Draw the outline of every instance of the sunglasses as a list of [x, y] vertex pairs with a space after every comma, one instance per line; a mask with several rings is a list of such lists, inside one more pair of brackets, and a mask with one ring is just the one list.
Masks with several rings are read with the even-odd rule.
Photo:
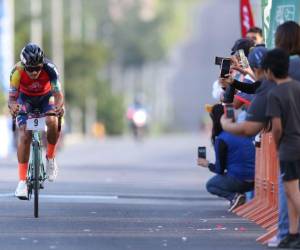
[[42, 68], [42, 66], [26, 66], [25, 69], [26, 71], [31, 72], [39, 72]]

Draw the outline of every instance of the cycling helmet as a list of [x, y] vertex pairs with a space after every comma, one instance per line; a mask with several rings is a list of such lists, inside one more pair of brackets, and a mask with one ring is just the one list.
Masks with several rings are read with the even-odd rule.
[[20, 57], [21, 61], [24, 65], [25, 66], [35, 66], [44, 62], [44, 53], [43, 51], [37, 44], [33, 43], [28, 43], [22, 50], [20, 54]]

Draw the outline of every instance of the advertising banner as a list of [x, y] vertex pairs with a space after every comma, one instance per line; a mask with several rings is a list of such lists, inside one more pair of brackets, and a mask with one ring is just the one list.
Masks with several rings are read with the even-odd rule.
[[299, 16], [300, 8], [300, 0], [262, 0], [263, 28], [264, 35], [267, 47], [270, 48], [274, 48], [275, 44], [274, 39], [277, 26], [289, 20], [293, 20], [294, 21], [299, 22], [300, 18]]
[[241, 27], [241, 31], [242, 37], [245, 37], [247, 32], [251, 27], [255, 26], [253, 17], [252, 10], [249, 0], [241, 0], [240, 3], [240, 9]]

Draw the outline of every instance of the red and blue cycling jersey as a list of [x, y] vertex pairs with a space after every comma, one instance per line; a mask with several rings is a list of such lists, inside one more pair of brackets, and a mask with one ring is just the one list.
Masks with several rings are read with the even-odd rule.
[[25, 68], [21, 62], [18, 62], [14, 67], [10, 75], [10, 85], [9, 94], [11, 98], [17, 99], [20, 93], [22, 93], [28, 96], [41, 96], [46, 95], [50, 93], [61, 92], [61, 85], [58, 78], [58, 73], [56, 68], [54, 64], [52, 64], [50, 60], [46, 59], [44, 63], [41, 71], [37, 79], [31, 79], [25, 70]]
[[47, 59], [46, 59], [38, 76], [37, 79], [31, 79], [27, 73], [23, 64], [19, 62], [15, 65], [11, 73], [10, 77], [10, 81], [9, 98], [17, 101], [17, 103], [21, 105], [21, 109], [17, 116], [17, 122], [19, 127], [26, 124], [27, 118], [27, 112], [30, 112], [34, 109], [38, 109], [41, 113], [45, 113], [49, 111], [54, 109], [54, 97], [56, 94], [61, 95], [61, 86], [58, 77], [58, 73], [55, 66]]

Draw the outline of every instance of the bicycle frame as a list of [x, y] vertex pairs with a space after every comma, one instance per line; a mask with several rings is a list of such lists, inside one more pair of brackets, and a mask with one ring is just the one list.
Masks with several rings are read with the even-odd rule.
[[31, 127], [27, 120], [27, 129], [32, 130], [32, 136], [30, 156], [30, 160], [27, 175], [28, 197], [29, 201], [33, 192], [34, 194], [34, 216], [37, 218], [39, 215], [39, 192], [42, 187], [43, 189], [43, 184], [46, 179], [46, 174], [42, 157], [42, 153], [41, 134], [45, 129], [45, 124], [42, 123], [42, 127], [39, 127], [39, 122], [40, 116], [34, 116], [33, 123], [33, 127]]
[[[34, 196], [34, 215], [36, 218], [39, 217], [39, 190], [44, 188], [43, 183], [47, 178], [44, 164], [42, 154], [42, 145], [41, 140], [42, 132], [45, 131], [45, 125], [42, 129], [38, 126], [40, 117], [38, 114], [34, 118], [34, 123], [33, 128], [26, 128], [32, 131], [32, 137], [30, 149], [30, 159], [27, 174], [27, 178], [26, 182], [28, 187], [28, 200], [30, 200], [33, 192]], [[61, 117], [58, 117], [58, 132], [61, 128]], [[16, 126], [15, 123], [15, 117], [13, 117], [13, 132]], [[53, 113], [49, 113], [44, 116], [57, 116]], [[27, 122], [27, 126], [29, 125]]]
[[32, 136], [31, 146], [30, 153], [31, 157], [27, 173], [27, 177], [28, 181], [32, 181], [35, 176], [34, 175], [34, 166], [38, 166], [40, 167], [39, 180], [41, 183], [42, 184], [46, 179], [46, 173], [43, 161], [42, 160], [42, 150], [41, 137], [41, 133], [38, 131], [33, 131]]
[[31, 157], [28, 169], [27, 175], [28, 197], [29, 201], [31, 198], [32, 193], [34, 193], [34, 216], [38, 218], [38, 208], [39, 206], [38, 201], [39, 191], [42, 187], [43, 189], [43, 184], [47, 177], [46, 178], [46, 173], [44, 164], [42, 158], [42, 153], [41, 136], [41, 132], [39, 131], [32, 131], [31, 154], [30, 152]]

